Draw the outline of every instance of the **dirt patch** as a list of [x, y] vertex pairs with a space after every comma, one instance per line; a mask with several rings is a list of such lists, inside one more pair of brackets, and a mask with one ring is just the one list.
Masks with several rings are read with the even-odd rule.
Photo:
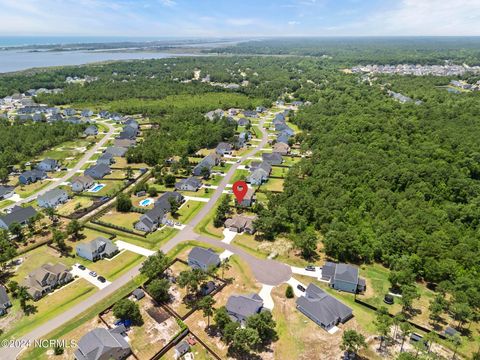
[[161, 323], [168, 319], [171, 315], [168, 312], [161, 308], [157, 307], [151, 307], [146, 310], [146, 311], [148, 315], [154, 319], [157, 323]]

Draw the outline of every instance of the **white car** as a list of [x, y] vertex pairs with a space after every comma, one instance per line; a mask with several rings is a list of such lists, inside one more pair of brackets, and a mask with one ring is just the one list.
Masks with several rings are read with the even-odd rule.
[[97, 277], [97, 273], [94, 271], [92, 271], [88, 274], [91, 275], [93, 277]]

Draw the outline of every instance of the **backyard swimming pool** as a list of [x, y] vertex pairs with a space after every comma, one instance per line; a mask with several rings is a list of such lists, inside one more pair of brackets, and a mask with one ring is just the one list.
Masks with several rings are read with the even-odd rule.
[[140, 206], [144, 207], [148, 206], [152, 204], [154, 200], [149, 198], [143, 200], [139, 203], [140, 205]]
[[97, 184], [92, 188], [87, 191], [90, 192], [94, 193], [98, 192], [105, 187], [105, 184]]

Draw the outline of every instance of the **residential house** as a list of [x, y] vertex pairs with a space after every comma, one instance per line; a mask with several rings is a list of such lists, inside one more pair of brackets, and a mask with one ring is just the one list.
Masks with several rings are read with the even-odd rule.
[[22, 184], [27, 185], [31, 183], [35, 183], [36, 181], [45, 179], [47, 176], [46, 172], [39, 170], [34, 169], [36, 170], [31, 170], [23, 172], [19, 177], [19, 182]]
[[16, 223], [22, 225], [26, 225], [30, 219], [36, 216], [37, 212], [32, 206], [26, 207], [14, 206], [11, 210], [11, 212], [0, 217], [0, 228], [8, 230], [11, 224]]
[[262, 156], [262, 160], [265, 162], [270, 164], [271, 165], [278, 165], [282, 164], [283, 160], [281, 153], [273, 152], [271, 153], [263, 153]]
[[165, 223], [166, 219], [166, 215], [167, 211], [160, 206], [156, 206], [141, 216], [139, 220], [134, 226], [137, 230], [149, 233], [155, 231], [161, 224]]
[[136, 140], [134, 139], [115, 139], [114, 141], [114, 145], [115, 147], [119, 147], [128, 148], [136, 145]]
[[108, 117], [110, 119], [117, 122], [122, 120], [122, 115], [118, 113], [110, 113]]
[[166, 192], [161, 195], [154, 203], [154, 207], [158, 207], [162, 208], [165, 212], [167, 212], [171, 211], [171, 201], [175, 201], [178, 203], [176, 204], [181, 204], [185, 201], [185, 197], [181, 194], [175, 191], [171, 192]]
[[247, 319], [251, 316], [257, 314], [262, 310], [263, 306], [263, 300], [258, 294], [254, 294], [242, 295], [233, 295], [229, 297], [225, 306], [227, 312], [232, 320], [244, 325]]
[[288, 155], [290, 152], [290, 147], [288, 144], [282, 143], [275, 143], [273, 146], [273, 151], [274, 153], [278, 153], [283, 156]]
[[175, 359], [179, 359], [180, 358], [190, 351], [190, 346], [187, 341], [184, 340], [180, 342], [175, 346], [175, 350], [174, 357]]
[[63, 114], [66, 116], [74, 116], [76, 114], [76, 110], [71, 108], [68, 108], [63, 110]]
[[268, 178], [272, 170], [272, 166], [268, 163], [264, 161], [261, 162], [255, 161], [251, 163], [250, 168], [250, 175], [247, 177], [246, 181], [251, 184], [254, 185], [260, 185], [268, 180]]
[[303, 104], [303, 101], [294, 101], [293, 100], [292, 105], [296, 107], [303, 106], [304, 102]]
[[87, 175], [83, 175], [85, 176], [80, 176], [75, 178], [72, 180], [71, 185], [72, 191], [77, 192], [82, 192], [86, 190], [91, 188], [94, 184], [94, 179]]
[[246, 131], [247, 132], [243, 132], [239, 133], [239, 134], [236, 141], [236, 145], [237, 149], [239, 149], [245, 146], [246, 143], [251, 139], [251, 135], [250, 132]]
[[4, 315], [7, 313], [7, 309], [12, 306], [11, 300], [10, 300], [8, 295], [6, 291], [6, 288], [2, 285], [0, 285], [0, 316]]
[[98, 128], [94, 125], [90, 125], [85, 129], [84, 134], [87, 136], [96, 136], [98, 133]]
[[268, 110], [267, 109], [267, 108], [263, 106], [257, 106], [256, 111], [258, 113], [262, 113]]
[[80, 118], [76, 116], [71, 116], [73, 117], [70, 117], [65, 120], [67, 123], [74, 124], [81, 124], [82, 122]]
[[37, 112], [32, 115], [32, 120], [35, 122], [41, 122], [45, 119], [45, 115], [39, 112]]
[[47, 263], [36, 269], [28, 274], [23, 284], [27, 289], [28, 292], [34, 300], [38, 300], [49, 292], [50, 292], [74, 279], [68, 268], [64, 264], [58, 263], [54, 265], [50, 263]]
[[122, 131], [118, 136], [117, 138], [120, 139], [127, 139], [131, 140], [135, 139], [138, 135], [138, 129], [136, 129], [133, 127], [129, 126], [125, 126]]
[[210, 172], [212, 168], [220, 163], [221, 159], [216, 153], [212, 153], [207, 156], [199, 163], [194, 167], [193, 171], [193, 175], [198, 176], [202, 176], [202, 170], [203, 168], [207, 168]]
[[238, 125], [241, 126], [248, 126], [246, 125], [250, 124], [250, 120], [246, 118], [240, 118], [238, 121]]
[[99, 116], [104, 119], [108, 118], [110, 115], [110, 113], [108, 112], [109, 111], [103, 110], [99, 112]]
[[[256, 199], [255, 192], [255, 190], [251, 188], [249, 188], [246, 193], [241, 202], [241, 203], [237, 204], [241, 207], [248, 207], [252, 206]], [[236, 202], [237, 202], [236, 198], [235, 201]]]
[[226, 155], [226, 154], [230, 155], [232, 152], [233, 148], [231, 144], [224, 142], [220, 142], [217, 146], [215, 150], [216, 154], [217, 154], [220, 156]]
[[127, 126], [134, 128], [135, 130], [139, 130], [139, 124], [136, 120], [132, 118], [129, 118], [125, 120], [124, 125]]
[[307, 288], [304, 295], [296, 300], [297, 309], [327, 331], [340, 323], [344, 323], [353, 316], [352, 309], [345, 305], [341, 302], [327, 293], [323, 290], [311, 282]]
[[92, 110], [88, 109], [84, 109], [81, 113], [81, 116], [84, 117], [89, 117], [93, 116], [94, 112]]
[[276, 103], [277, 106], [284, 106], [285, 102], [282, 100], [277, 100]]
[[76, 245], [76, 254], [81, 257], [88, 260], [93, 261], [93, 262], [104, 258], [110, 258], [117, 254], [119, 251], [118, 247], [110, 240], [103, 237], [98, 237], [93, 240], [89, 242], [80, 243]]
[[74, 354], [75, 360], [123, 360], [129, 357], [132, 353], [129, 345], [125, 338], [125, 332], [126, 330], [124, 326], [120, 326], [114, 329], [96, 328], [90, 331], [78, 341], [78, 347]]
[[358, 267], [347, 264], [340, 263], [326, 262], [322, 268], [322, 279], [329, 281], [331, 287], [337, 290], [342, 291], [353, 293], [356, 293], [365, 291], [366, 287], [365, 279], [359, 277], [359, 272]]
[[208, 282], [201, 285], [200, 290], [201, 295], [204, 296], [210, 295], [216, 288], [215, 282], [213, 281], [208, 281]]
[[210, 120], [212, 121], [216, 119], [220, 119], [220, 118], [224, 117], [225, 114], [223, 110], [221, 109], [217, 109], [213, 111], [211, 111], [205, 114], [205, 117]]
[[250, 234], [255, 234], [255, 228], [253, 224], [257, 217], [253, 217], [244, 215], [234, 215], [233, 217], [226, 220], [223, 227], [230, 229], [228, 230], [234, 231], [238, 233], [244, 232]]
[[110, 146], [105, 151], [105, 153], [110, 154], [111, 154], [115, 157], [124, 157], [126, 152], [127, 152], [127, 149], [122, 147]]
[[39, 170], [47, 172], [51, 172], [55, 171], [59, 168], [59, 164], [57, 160], [51, 159], [45, 159], [43, 160], [35, 167]]
[[220, 262], [220, 258], [218, 254], [217, 254], [211, 249], [207, 249], [200, 247], [195, 247], [188, 253], [188, 265], [194, 269], [200, 269], [206, 271], [211, 268], [219, 266]]
[[256, 111], [252, 110], [245, 110], [244, 112], [243, 110], [243, 115], [246, 117], [254, 118], [258, 118], [258, 115]]
[[14, 187], [10, 186], [6, 186], [0, 185], [0, 200], [8, 199], [9, 198], [13, 196], [15, 189]]
[[57, 188], [49, 191], [44, 194], [37, 197], [37, 201], [39, 206], [45, 208], [55, 208], [57, 205], [62, 204], [67, 202], [69, 198], [68, 193], [64, 190]]
[[99, 164], [103, 164], [110, 165], [114, 163], [115, 162], [114, 157], [115, 156], [110, 153], [105, 152], [98, 158], [96, 163]]
[[202, 182], [198, 179], [194, 177], [190, 177], [186, 179], [181, 179], [180, 181], [175, 184], [175, 189], [179, 190], [188, 191], [197, 191], [201, 188], [202, 184]]
[[57, 113], [53, 114], [49, 116], [48, 115], [47, 121], [50, 122], [62, 121], [64, 119], [62, 115], [60, 113]]
[[290, 136], [286, 133], [284, 132], [279, 132], [281, 133], [277, 134], [276, 142], [278, 143], [282, 143], [287, 144], [289, 143]]
[[111, 173], [111, 170], [109, 166], [105, 164], [97, 164], [92, 166], [85, 170], [84, 174], [93, 178], [94, 179], [101, 179], [106, 175]]

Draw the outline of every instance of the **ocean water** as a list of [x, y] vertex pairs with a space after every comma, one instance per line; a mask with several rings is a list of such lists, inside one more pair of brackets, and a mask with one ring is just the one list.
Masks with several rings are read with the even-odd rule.
[[116, 60], [151, 59], [155, 59], [171, 57], [188, 56], [188, 54], [179, 55], [159, 52], [112, 52], [78, 51], [46, 52], [35, 52], [15, 50], [10, 50], [6, 51], [0, 51], [0, 73], [13, 72], [38, 67], [62, 66], [67, 65], [80, 65], [89, 63]]

